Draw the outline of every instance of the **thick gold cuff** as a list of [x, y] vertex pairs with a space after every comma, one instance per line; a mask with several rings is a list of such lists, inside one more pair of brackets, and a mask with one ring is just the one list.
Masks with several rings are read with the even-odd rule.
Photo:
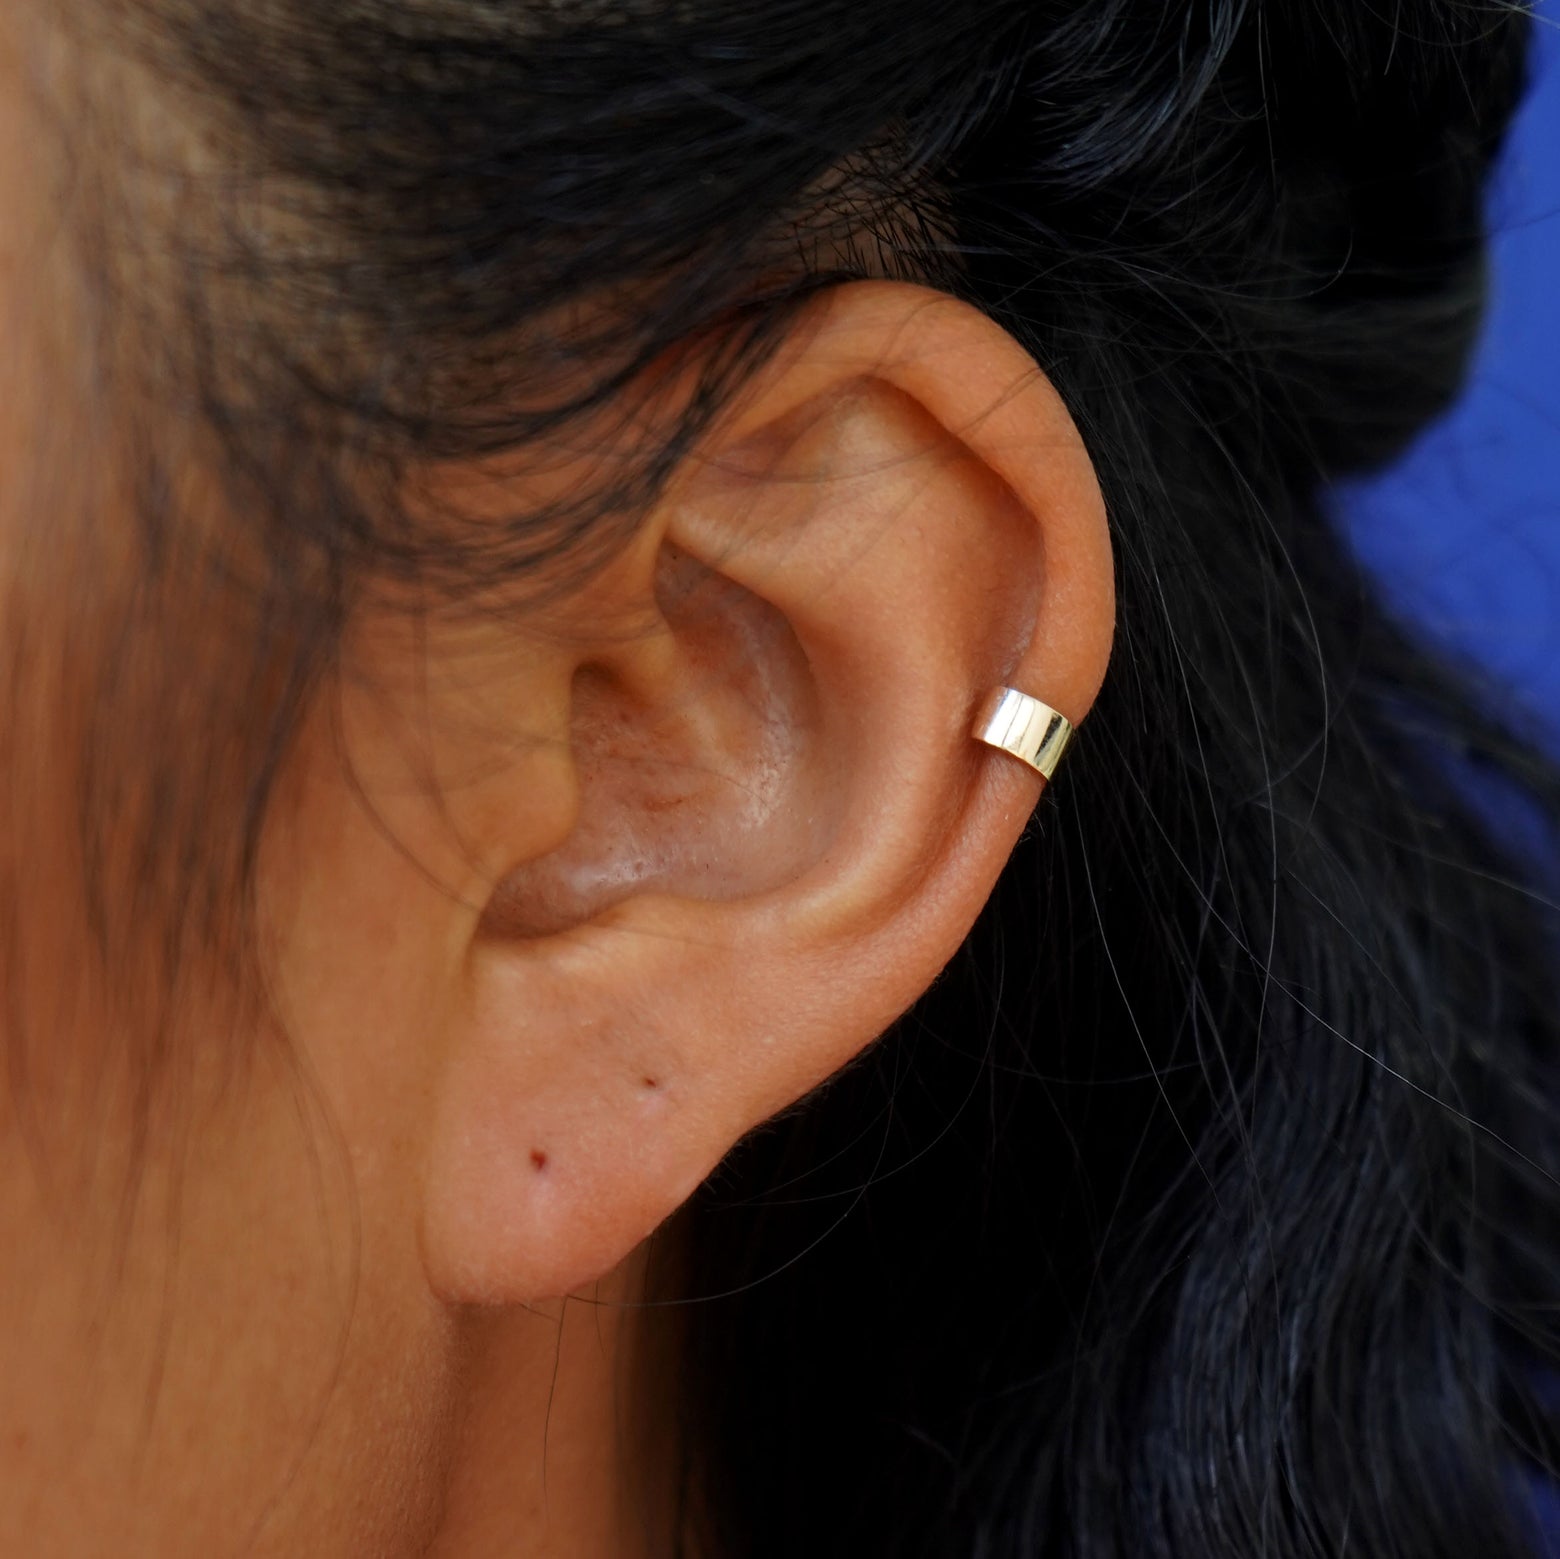
[[1039, 700], [1011, 688], [999, 687], [983, 702], [971, 732], [977, 740], [1005, 751], [1028, 765], [1048, 780], [1052, 777], [1074, 729], [1064, 716]]

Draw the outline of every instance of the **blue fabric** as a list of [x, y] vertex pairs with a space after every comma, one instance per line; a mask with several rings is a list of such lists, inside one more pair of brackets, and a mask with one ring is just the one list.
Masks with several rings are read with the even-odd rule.
[[1490, 667], [1545, 717], [1560, 746], [1560, 0], [1545, 0], [1538, 6], [1536, 81], [1513, 133], [1489, 206], [1493, 232], [1493, 310], [1468, 393], [1386, 477], [1345, 492], [1345, 510], [1362, 556], [1397, 603], [1455, 651]]

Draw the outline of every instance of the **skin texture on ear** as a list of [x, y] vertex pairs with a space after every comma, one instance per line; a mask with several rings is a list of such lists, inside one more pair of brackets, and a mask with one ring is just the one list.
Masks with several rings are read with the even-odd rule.
[[571, 629], [527, 668], [535, 760], [514, 765], [461, 821], [469, 839], [475, 814], [552, 820], [527, 843], [510, 823], [480, 841], [491, 879], [465, 882], [458, 919], [439, 938], [449, 953], [438, 1064], [430, 1073], [420, 1244], [431, 1287], [446, 1300], [497, 1305], [569, 1293], [615, 1267], [673, 1211], [744, 1134], [821, 1083], [881, 1033], [936, 976], [973, 924], [1039, 795], [1036, 775], [970, 739], [971, 715], [994, 684], [1020, 686], [1082, 722], [1106, 671], [1113, 625], [1112, 563], [1102, 499], [1077, 431], [1048, 381], [1008, 336], [976, 311], [938, 294], [895, 283], [842, 286], [821, 300], [671, 483], [631, 549], [575, 602]]

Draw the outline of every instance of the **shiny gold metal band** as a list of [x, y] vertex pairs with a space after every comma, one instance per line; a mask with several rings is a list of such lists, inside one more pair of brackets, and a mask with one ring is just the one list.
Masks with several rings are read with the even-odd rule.
[[1066, 718], [1046, 704], [1014, 689], [999, 686], [983, 703], [972, 729], [974, 738], [1008, 753], [1024, 762], [1048, 780], [1052, 777], [1074, 729]]

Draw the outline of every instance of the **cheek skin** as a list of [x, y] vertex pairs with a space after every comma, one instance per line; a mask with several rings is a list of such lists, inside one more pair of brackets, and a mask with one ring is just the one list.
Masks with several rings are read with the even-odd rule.
[[57, 732], [8, 766], [10, 792], [32, 802], [7, 859], [11, 957], [21, 959], [0, 1045], [29, 1061], [21, 1086], [0, 1087], [0, 1400], [0, 1508], [24, 1513], [6, 1538], [28, 1553], [419, 1553], [439, 1521], [463, 1353], [449, 1317], [427, 1291], [415, 1237], [427, 1066], [436, 1058], [447, 946], [411, 933], [413, 908], [450, 902], [381, 832], [341, 779], [283, 783], [260, 883], [275, 1012], [267, 1019], [223, 988], [220, 968], [188, 982], [158, 1031], [139, 1026], [104, 977], [66, 861], [74, 814], [50, 799], [74, 795], [67, 742]]
[[[216, 967], [204, 981], [192, 977], [171, 1012], [125, 1004], [106, 975], [82, 905], [70, 721], [49, 717], [58, 681], [9, 677], [8, 730], [26, 732], [1, 773], [9, 832], [0, 866], [7, 997], [0, 1015], [0, 1349], [0, 1508], [8, 1511], [5, 1545], [19, 1552], [161, 1554], [417, 1553], [438, 1520], [460, 1354], [445, 1315], [427, 1295], [407, 1209], [416, 1195], [418, 1058], [436, 1028], [411, 958], [398, 956], [394, 885], [369, 898], [355, 920], [344, 901], [294, 925], [342, 980], [319, 1002], [305, 984], [278, 992], [282, 1029], [231, 998]], [[36, 589], [26, 603], [40, 637], [52, 619]], [[362, 972], [371, 966], [398, 972], [375, 988]]]
[[[112, 442], [78, 333], [84, 288], [67, 246], [47, 149], [54, 131], [31, 92], [40, 11], [28, 0], [0, 7], [0, 428], [0, 705], [6, 734], [0, 789], [0, 1365], [0, 1498], [7, 1553], [181, 1555], [420, 1552], [439, 1517], [459, 1360], [447, 1319], [426, 1295], [404, 1202], [415, 1192], [417, 1153], [400, 1107], [416, 1104], [417, 1074], [396, 1072], [425, 1035], [426, 1007], [409, 984], [376, 993], [377, 1007], [303, 1007], [281, 1032], [230, 1000], [215, 968], [152, 1025], [125, 1004], [90, 934], [79, 806], [84, 754], [106, 769], [105, 790], [132, 779], [153, 738], [89, 752], [82, 687], [101, 666], [112, 611], [134, 584], [134, 522], [104, 474]], [[326, 941], [344, 969], [393, 943], [397, 928], [381, 904], [378, 919], [298, 927]], [[134, 899], [116, 894], [114, 912], [134, 917]]]

